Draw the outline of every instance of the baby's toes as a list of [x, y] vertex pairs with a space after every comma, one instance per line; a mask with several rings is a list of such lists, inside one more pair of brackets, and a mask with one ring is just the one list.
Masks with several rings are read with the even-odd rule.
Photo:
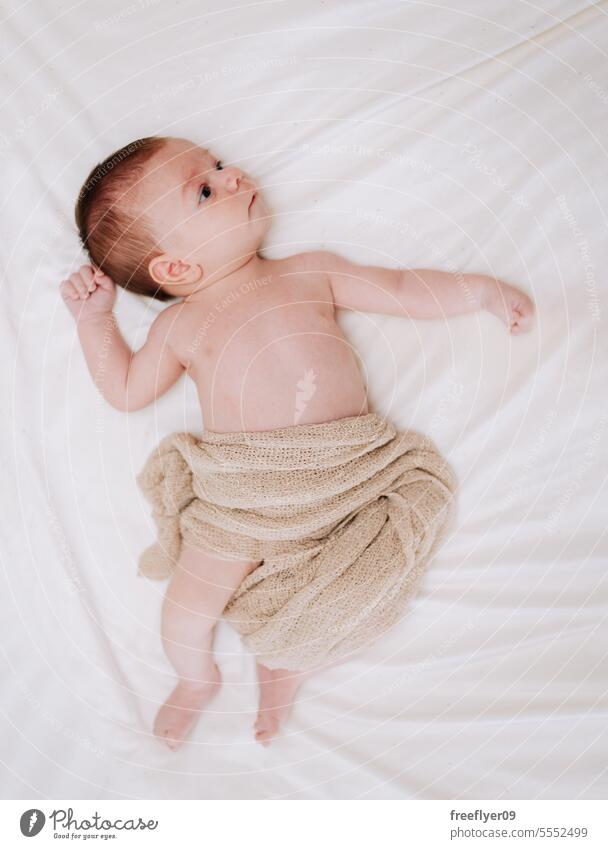
[[261, 744], [262, 746], [266, 747], [270, 745], [277, 734], [277, 732], [270, 729], [265, 730], [260, 730], [256, 731], [255, 736], [256, 742]]
[[168, 710], [166, 707], [159, 712], [152, 730], [156, 737], [170, 749], [174, 751], [179, 747], [182, 741], [178, 727], [178, 718], [173, 711]]
[[271, 713], [264, 711], [258, 718], [254, 726], [255, 736], [256, 741], [265, 746], [269, 745], [278, 733], [280, 725], [278, 718]]

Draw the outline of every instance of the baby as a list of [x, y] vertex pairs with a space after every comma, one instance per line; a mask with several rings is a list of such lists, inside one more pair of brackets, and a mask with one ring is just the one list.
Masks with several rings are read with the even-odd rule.
[[[255, 180], [237, 167], [224, 165], [211, 151], [179, 138], [152, 137], [132, 142], [92, 170], [79, 196], [75, 214], [80, 235], [92, 261], [61, 283], [61, 296], [73, 316], [89, 370], [105, 399], [118, 410], [132, 412], [150, 405], [187, 372], [195, 383], [206, 429], [217, 434], [264, 431], [366, 416], [369, 412], [362, 376], [354, 352], [335, 320], [337, 308], [422, 319], [440, 318], [484, 309], [496, 315], [513, 335], [531, 329], [534, 305], [524, 292], [493, 278], [475, 274], [459, 275], [424, 269], [395, 269], [357, 265], [329, 251], [304, 252], [278, 260], [267, 259], [260, 252], [272, 218]], [[201, 710], [220, 688], [221, 676], [212, 654], [213, 627], [243, 580], [264, 561], [260, 558], [231, 559], [184, 544], [168, 586], [162, 610], [162, 641], [166, 653], [177, 674], [177, 685], [157, 714], [153, 731], [173, 750], [183, 742]], [[255, 738], [266, 746], [285, 720], [306, 672], [266, 667], [260, 662], [257, 667], [261, 693]], [[132, 292], [174, 302], [156, 316], [144, 345], [133, 354], [122, 337], [113, 314], [117, 283]]]

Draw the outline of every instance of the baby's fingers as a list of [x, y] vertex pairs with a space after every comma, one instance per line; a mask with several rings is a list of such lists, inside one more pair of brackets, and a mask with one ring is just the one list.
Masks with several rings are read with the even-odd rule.
[[511, 333], [516, 334], [525, 333], [532, 329], [534, 322], [534, 306], [532, 301], [526, 298], [517, 303], [512, 307], [510, 329]]
[[92, 292], [96, 287], [99, 281], [99, 279], [93, 267], [89, 265], [80, 268], [78, 274], [85, 287], [87, 292]]
[[114, 287], [114, 283], [112, 279], [106, 274], [97, 268], [93, 276], [93, 282], [97, 285], [104, 289], [108, 290], [112, 290]]
[[70, 280], [63, 280], [60, 286], [60, 293], [64, 300], [67, 299], [76, 300], [80, 297], [78, 292]]
[[71, 275], [69, 279], [75, 289], [78, 293], [79, 297], [84, 299], [88, 297], [89, 291], [89, 281], [85, 279], [81, 272], [76, 272]]

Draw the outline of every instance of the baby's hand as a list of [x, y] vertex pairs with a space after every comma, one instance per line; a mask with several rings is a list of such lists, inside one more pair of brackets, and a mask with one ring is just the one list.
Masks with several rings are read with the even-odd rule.
[[85, 321], [93, 317], [111, 312], [116, 298], [116, 286], [109, 276], [89, 265], [85, 265], [60, 284], [60, 292], [64, 302], [77, 322]]
[[534, 305], [531, 299], [521, 290], [493, 278], [487, 277], [484, 281], [482, 292], [482, 307], [496, 315], [507, 327], [512, 335], [531, 331], [534, 321]]

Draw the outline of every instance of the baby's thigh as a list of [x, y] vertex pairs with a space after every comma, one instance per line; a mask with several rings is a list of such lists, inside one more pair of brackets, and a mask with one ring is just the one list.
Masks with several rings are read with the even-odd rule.
[[167, 591], [167, 597], [189, 602], [197, 608], [203, 600], [206, 606], [210, 604], [222, 610], [247, 575], [260, 565], [260, 561], [223, 559], [215, 553], [201, 550], [182, 544], [180, 556]]

